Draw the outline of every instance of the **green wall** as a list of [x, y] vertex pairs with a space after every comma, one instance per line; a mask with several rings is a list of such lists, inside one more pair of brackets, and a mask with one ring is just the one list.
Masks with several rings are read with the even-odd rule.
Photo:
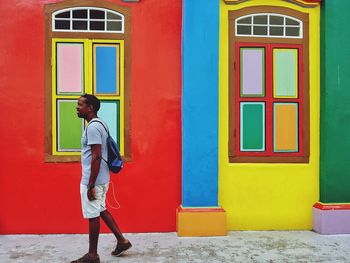
[[320, 201], [325, 203], [338, 202], [336, 203], [350, 202], [350, 22], [350, 0], [325, 0], [322, 2], [321, 15], [321, 123], [320, 168]]

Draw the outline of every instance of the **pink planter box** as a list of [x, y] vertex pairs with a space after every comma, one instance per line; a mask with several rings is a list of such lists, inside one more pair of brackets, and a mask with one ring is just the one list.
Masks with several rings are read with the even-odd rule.
[[313, 221], [313, 230], [318, 233], [327, 235], [338, 234], [350, 234], [350, 205], [345, 204], [345, 205], [340, 204], [338, 205], [327, 205], [319, 203], [316, 203], [312, 209]]

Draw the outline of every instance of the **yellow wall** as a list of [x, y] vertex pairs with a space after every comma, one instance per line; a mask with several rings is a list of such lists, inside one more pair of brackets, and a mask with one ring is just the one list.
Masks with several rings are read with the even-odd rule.
[[[219, 203], [227, 211], [227, 222], [229, 230], [312, 229], [312, 206], [319, 198], [319, 107], [320, 91], [319, 74], [320, 58], [319, 54], [320, 36], [319, 26], [320, 20], [320, 7], [310, 8], [302, 8], [296, 5], [280, 0], [254, 0], [235, 5], [227, 5], [220, 0], [220, 14], [219, 93], [219, 195]], [[235, 10], [254, 5], [264, 5], [288, 7], [302, 12], [309, 13], [309, 40], [310, 46], [309, 51], [310, 77], [310, 164], [245, 164], [229, 163], [228, 156], [228, 46], [228, 10]]]

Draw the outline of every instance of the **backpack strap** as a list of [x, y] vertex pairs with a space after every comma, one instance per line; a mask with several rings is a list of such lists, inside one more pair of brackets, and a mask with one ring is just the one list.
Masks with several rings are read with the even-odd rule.
[[[90, 121], [87, 126], [86, 129], [86, 135], [87, 137], [88, 129], [89, 125], [94, 122], [97, 122], [101, 124], [107, 133], [109, 137], [110, 137], [110, 136], [109, 132], [105, 126], [101, 121], [97, 120], [92, 120], [94, 121]], [[108, 164], [107, 160], [105, 160], [101, 155], [102, 160], [103, 160]], [[108, 155], [108, 152], [107, 153]], [[108, 160], [108, 157], [107, 158]]]
[[96, 122], [97, 122], [101, 124], [104, 128], [108, 135], [109, 136], [110, 136], [109, 132], [103, 123], [99, 120], [92, 120], [94, 121], [90, 121], [87, 126], [86, 128], [86, 132], [88, 127], [91, 123]]

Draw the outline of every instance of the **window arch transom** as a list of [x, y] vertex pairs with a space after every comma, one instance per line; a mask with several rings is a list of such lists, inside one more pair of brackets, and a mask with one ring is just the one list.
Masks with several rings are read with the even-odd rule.
[[64, 9], [54, 12], [52, 15], [52, 31], [75, 32], [96, 32], [119, 33], [124, 33], [124, 15], [115, 11], [107, 9], [102, 8], [90, 7], [76, 7], [72, 8]]
[[281, 38], [303, 38], [303, 25], [302, 21], [293, 17], [288, 16], [274, 13], [257, 13], [243, 16], [236, 19], [235, 22], [236, 36], [264, 37]]

